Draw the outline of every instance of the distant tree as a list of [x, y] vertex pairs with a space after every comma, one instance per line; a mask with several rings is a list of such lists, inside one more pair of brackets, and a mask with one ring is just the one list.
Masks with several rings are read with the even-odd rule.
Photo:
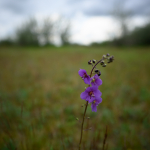
[[69, 45], [70, 44], [70, 40], [71, 34], [70, 32], [71, 26], [69, 21], [61, 17], [57, 22], [57, 28], [56, 26], [57, 30], [57, 33], [61, 41], [61, 44], [64, 45]]
[[15, 36], [12, 38], [16, 40], [14, 40], [7, 38], [4, 40], [0, 42], [1, 46], [3, 44], [8, 45], [13, 44], [25, 46], [30, 46], [30, 45], [34, 46], [43, 45], [55, 45], [53, 44], [57, 41], [54, 41], [60, 39], [62, 45], [66, 45], [70, 43], [70, 39], [69, 41], [70, 35], [70, 22], [61, 17], [59, 20], [55, 21], [49, 18], [44, 19], [43, 21], [39, 22], [34, 18], [32, 18], [26, 21], [19, 27], [15, 30]]
[[95, 47], [104, 46], [110, 46], [111, 42], [109, 41], [104, 41], [102, 42], [94, 42], [89, 45]]
[[127, 42], [131, 45], [135, 45], [146, 46], [150, 45], [150, 23], [146, 24], [145, 26], [136, 28], [129, 34], [128, 39], [129, 41]]
[[112, 42], [114, 42], [112, 43], [118, 46], [149, 46], [150, 44], [150, 23], [147, 24], [142, 27], [138, 27], [136, 28], [132, 31], [130, 31], [130, 34], [129, 32], [127, 36], [126, 34], [126, 41], [124, 44], [124, 38], [122, 37], [115, 38]]
[[40, 35], [43, 39], [44, 45], [48, 45], [53, 43], [52, 38], [52, 37], [54, 33], [53, 29], [54, 31], [53, 27], [54, 29], [54, 22], [53, 22], [48, 18], [46, 18], [43, 22], [42, 29], [41, 27]]
[[130, 10], [125, 7], [125, 1], [116, 0], [113, 2], [115, 2], [113, 6], [112, 11], [111, 13], [114, 18], [120, 27], [120, 37], [123, 39], [119, 42], [122, 42], [119, 44], [123, 43], [122, 44], [126, 42], [126, 37], [128, 34], [129, 33], [128, 28], [128, 24], [132, 16], [132, 14], [131, 10]]
[[71, 42], [69, 41], [70, 35], [70, 26], [68, 25], [61, 31], [60, 36], [62, 44], [63, 45], [67, 45]]
[[23, 23], [23, 25], [19, 27], [16, 31], [16, 40], [17, 44], [22, 45], [39, 45], [38, 34], [39, 36], [38, 30], [37, 21], [33, 18], [27, 21], [28, 22]]
[[0, 40], [0, 45], [3, 46], [10, 46], [14, 45], [14, 41], [10, 38], [9, 37], [7, 38]]

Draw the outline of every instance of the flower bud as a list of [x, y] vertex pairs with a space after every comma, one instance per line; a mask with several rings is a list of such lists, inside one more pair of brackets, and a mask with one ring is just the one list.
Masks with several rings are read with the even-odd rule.
[[104, 64], [103, 67], [106, 67], [106, 64]]
[[97, 69], [96, 68], [95, 73], [98, 73], [100, 71]]
[[103, 55], [103, 59], [106, 59], [106, 55]]
[[89, 59], [88, 64], [91, 65], [92, 63], [91, 59], [90, 61]]
[[114, 56], [111, 56], [111, 59], [114, 60]]
[[104, 63], [104, 61], [101, 61], [100, 64], [103, 65]]
[[100, 70], [98, 73], [98, 76], [102, 75], [101, 74]]
[[111, 56], [109, 59], [108, 63], [113, 62], [114, 58], [114, 56]]
[[96, 60], [93, 59], [92, 61], [95, 65]]
[[106, 57], [109, 57], [111, 55], [108, 53], [107, 52]]

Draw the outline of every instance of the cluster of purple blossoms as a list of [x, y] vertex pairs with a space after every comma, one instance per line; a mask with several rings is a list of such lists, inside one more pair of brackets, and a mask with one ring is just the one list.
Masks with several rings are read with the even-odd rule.
[[91, 102], [91, 107], [93, 112], [94, 110], [96, 113], [97, 109], [98, 104], [102, 102], [102, 98], [101, 97], [102, 93], [100, 92], [98, 88], [102, 83], [102, 81], [96, 73], [93, 77], [90, 78], [89, 74], [88, 76], [86, 70], [82, 69], [80, 69], [79, 72], [78, 72], [82, 79], [84, 80], [85, 84], [88, 84], [89, 86], [85, 91], [81, 93], [80, 98], [89, 102], [90, 104]]

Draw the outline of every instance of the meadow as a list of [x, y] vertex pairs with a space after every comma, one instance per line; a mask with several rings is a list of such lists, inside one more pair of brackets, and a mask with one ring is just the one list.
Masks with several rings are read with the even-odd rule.
[[[106, 125], [108, 130], [108, 136], [106, 140], [106, 145], [105, 149], [112, 150], [148, 150], [150, 142], [150, 83], [149, 79], [150, 75], [150, 47], [128, 48], [78, 47], [44, 48], [40, 48], [0, 48], [0, 150], [77, 150], [80, 136], [81, 121], [83, 114], [85, 101], [80, 99], [80, 95], [84, 90], [86, 85], [78, 74], [79, 69], [85, 69], [90, 74], [91, 66], [87, 64], [90, 59], [100, 60], [103, 54], [107, 54], [114, 55], [115, 59], [113, 63], [108, 64], [106, 68], [98, 64], [98, 68], [102, 73], [100, 77], [104, 83], [99, 88], [102, 93], [103, 102], [99, 105], [96, 113], [91, 111], [91, 105], [88, 106], [85, 122], [82, 149], [87, 150], [98, 150], [102, 149]], [[90, 128], [92, 130], [86, 130]]]

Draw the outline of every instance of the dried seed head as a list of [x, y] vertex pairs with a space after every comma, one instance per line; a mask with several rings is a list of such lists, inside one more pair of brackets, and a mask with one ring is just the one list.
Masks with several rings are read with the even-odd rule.
[[95, 73], [98, 73], [100, 71], [97, 69], [96, 68]]
[[103, 67], [106, 67], [106, 64], [104, 64]]
[[103, 59], [106, 59], [106, 55], [103, 55]]
[[104, 61], [101, 61], [100, 64], [103, 65], [104, 63]]
[[88, 64], [91, 65], [92, 63], [91, 59], [90, 61], [89, 59]]
[[114, 56], [111, 56], [108, 61], [108, 63], [113, 62], [114, 58]]
[[114, 60], [114, 56], [111, 56], [112, 62]]
[[108, 53], [105, 55], [108, 57], [111, 55]]
[[95, 65], [96, 60], [94, 59], [92, 61]]
[[100, 70], [98, 73], [98, 76], [102, 75], [101, 74]]

